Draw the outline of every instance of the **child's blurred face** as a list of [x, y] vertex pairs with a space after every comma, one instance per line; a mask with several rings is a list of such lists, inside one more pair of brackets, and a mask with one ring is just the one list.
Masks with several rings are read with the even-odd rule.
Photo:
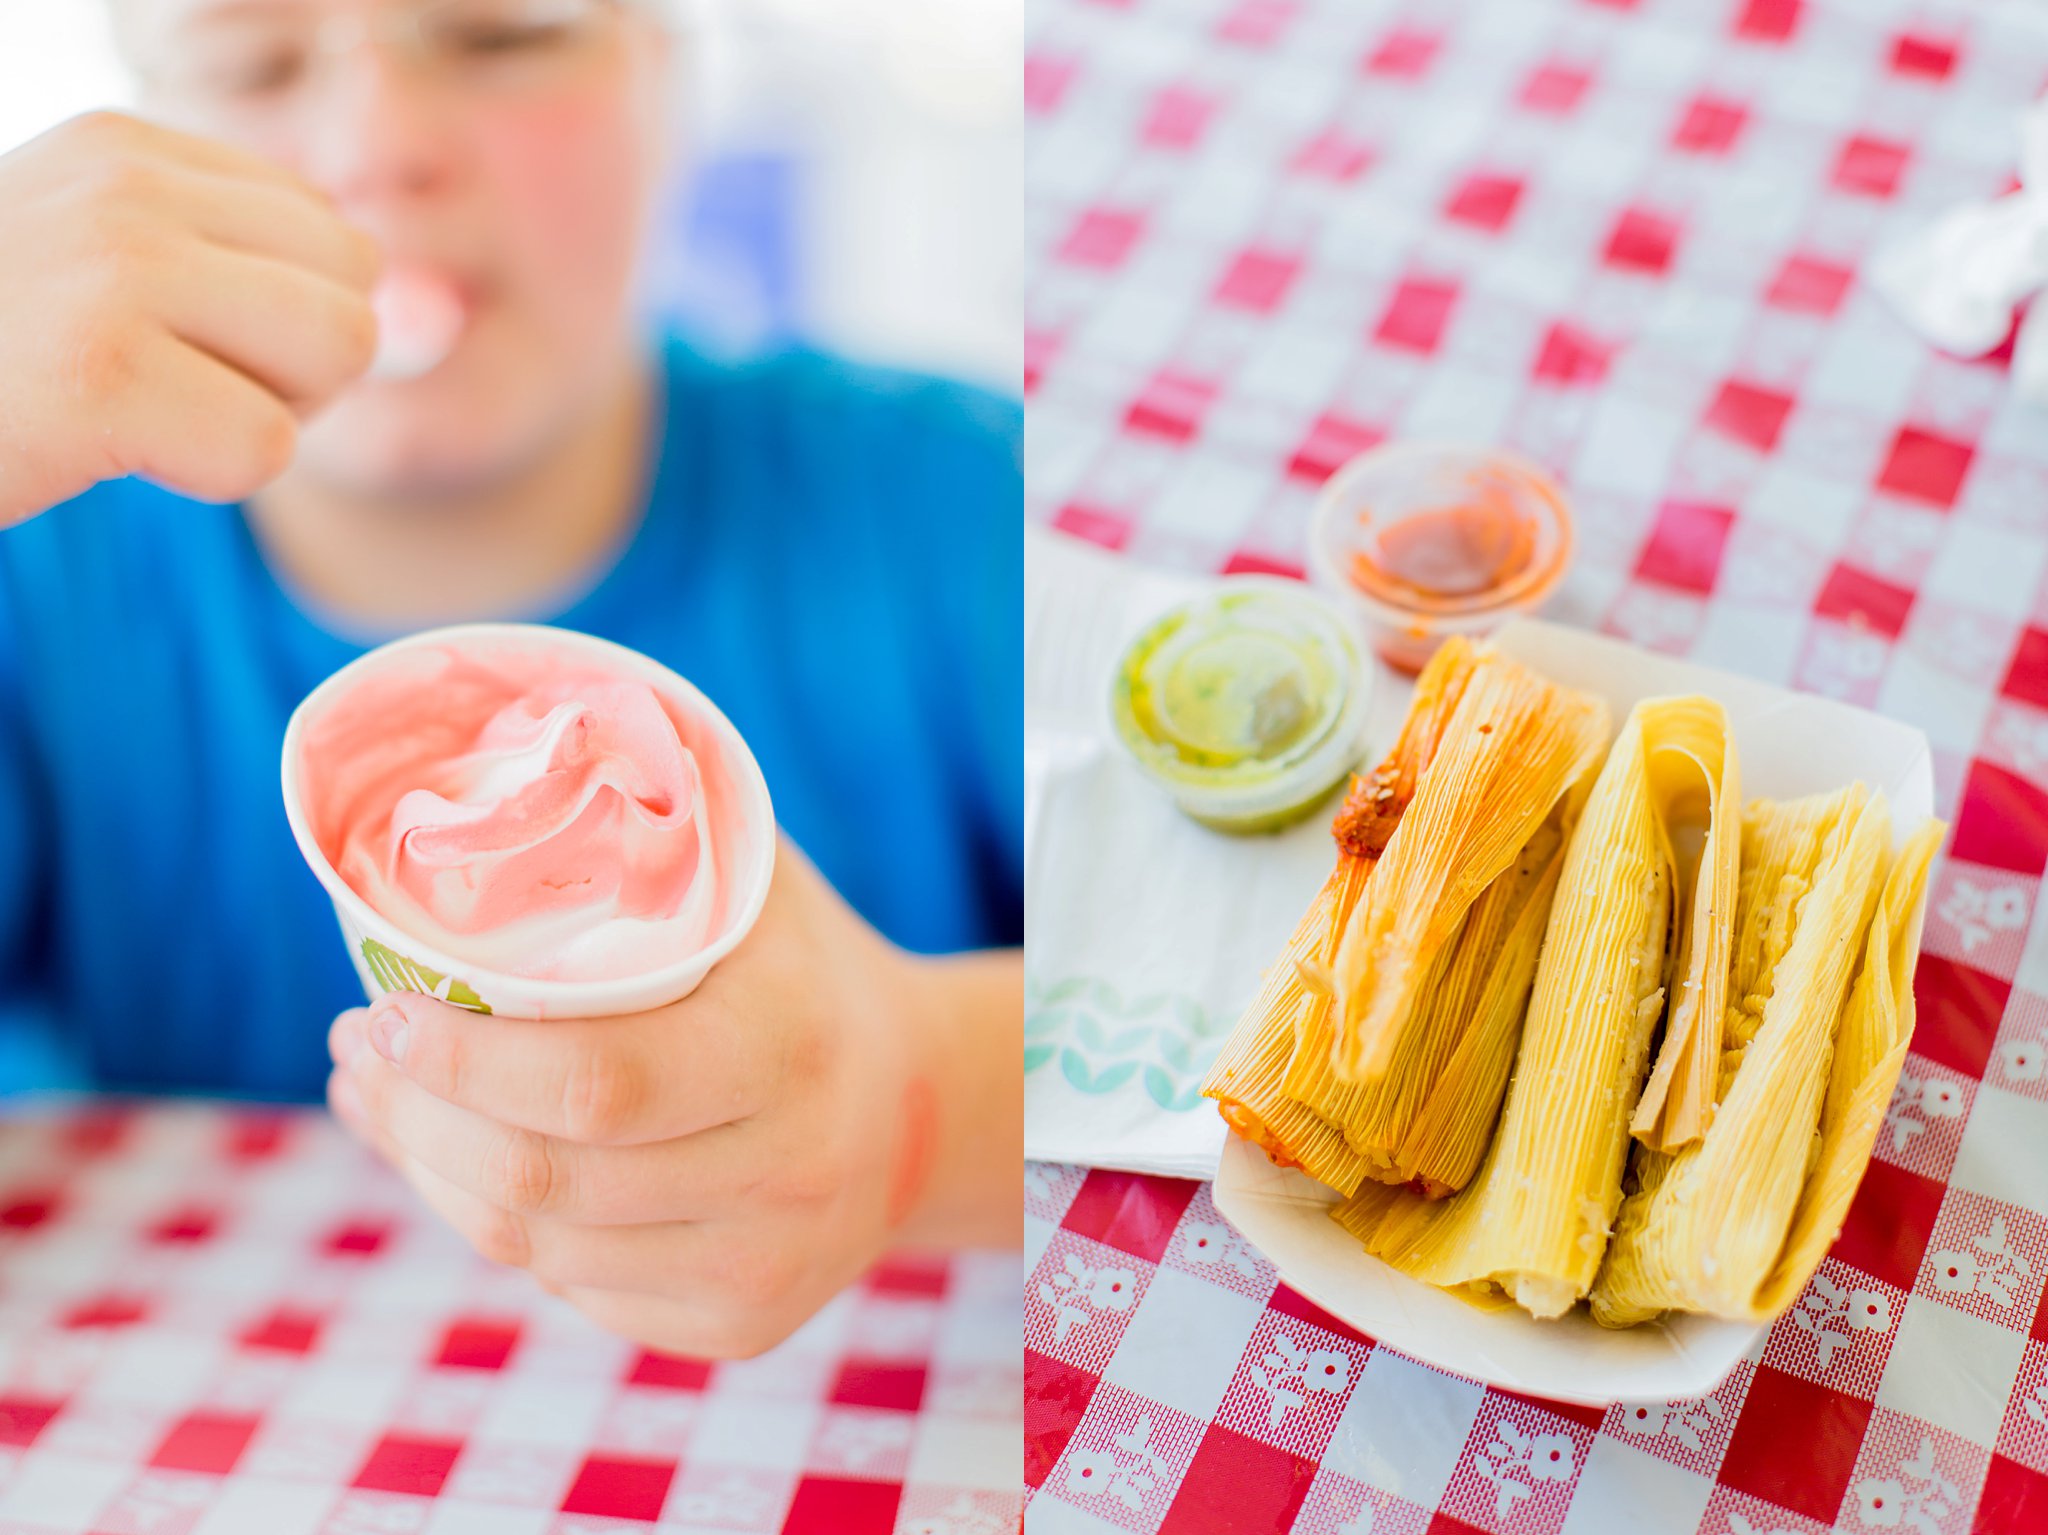
[[544, 452], [613, 379], [631, 336], [631, 286], [637, 256], [668, 153], [672, 40], [651, 16], [617, 0], [125, 0], [122, 24], [154, 112], [177, 126], [234, 142], [282, 162], [331, 195], [342, 213], [381, 241], [388, 266], [457, 298], [463, 322], [445, 361], [415, 379], [365, 379], [305, 429], [300, 462], [320, 478], [375, 494], [481, 489]]

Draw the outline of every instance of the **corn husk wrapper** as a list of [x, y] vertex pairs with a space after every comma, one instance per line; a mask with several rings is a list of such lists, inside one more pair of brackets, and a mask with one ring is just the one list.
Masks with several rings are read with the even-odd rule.
[[[1591, 1289], [1622, 1194], [1629, 1128], [1648, 1065], [1651, 1035], [1663, 1010], [1668, 966], [1682, 955], [1690, 969], [1669, 979], [1700, 988], [1715, 934], [1682, 932], [1671, 943], [1675, 844], [1734, 834], [1726, 824], [1736, 802], [1719, 777], [1732, 768], [1725, 714], [1710, 698], [1647, 699], [1633, 710], [1602, 770], [1567, 848], [1504, 1112], [1480, 1173], [1453, 1198], [1431, 1202], [1397, 1188], [1368, 1184], [1332, 1215], [1392, 1267], [1486, 1305], [1509, 1299], [1537, 1316], [1559, 1316]], [[1679, 923], [1690, 927], [1704, 904], [1677, 906]], [[1731, 911], [1713, 910], [1712, 921], [1728, 922]]]
[[[1374, 775], [1357, 781], [1336, 823], [1339, 864], [1205, 1083], [1229, 1122], [1281, 1164], [1298, 1166], [1347, 1194], [1367, 1175], [1442, 1195], [1463, 1185], [1477, 1168], [1504, 1094], [1567, 836], [1586, 797], [1607, 730], [1604, 704], [1545, 682], [1508, 659], [1459, 639], [1442, 648], [1423, 674], [1400, 740]], [[1360, 915], [1375, 901], [1411, 899], [1418, 875], [1441, 886], [1470, 842], [1423, 841], [1421, 853], [1400, 854], [1404, 824], [1421, 815], [1410, 840], [1435, 837], [1449, 810], [1458, 818], [1509, 825], [1506, 863], [1456, 917], [1423, 970], [1413, 1012], [1388, 1067], [1366, 1083], [1341, 1083], [1334, 1072], [1342, 947], [1360, 930]]]
[[1278, 1165], [1299, 1168], [1344, 1193], [1356, 1188], [1366, 1174], [1365, 1158], [1349, 1146], [1340, 1130], [1285, 1093], [1282, 1086], [1304, 1016], [1332, 1005], [1328, 991], [1307, 979], [1316, 969], [1327, 966], [1334, 951], [1340, 916], [1359, 898], [1373, 860], [1355, 853], [1344, 853], [1302, 919], [1280, 960], [1267, 970], [1260, 991], [1219, 1054], [1203, 1086], [1204, 1094], [1218, 1100], [1223, 1119], [1238, 1133], [1255, 1143]]
[[1454, 714], [1470, 671], [1475, 647], [1456, 636], [1439, 649], [1418, 678], [1413, 700], [1395, 745], [1371, 774], [1356, 775], [1331, 828], [1339, 851], [1336, 867], [1318, 892], [1281, 957], [1267, 970], [1260, 991], [1239, 1021], [1204, 1081], [1203, 1093], [1217, 1100], [1224, 1120], [1280, 1165], [1298, 1167], [1341, 1192], [1350, 1193], [1366, 1175], [1366, 1159], [1348, 1144], [1341, 1130], [1284, 1091], [1288, 1068], [1307, 1039], [1327, 1040], [1332, 997], [1327, 980], [1339, 940], [1376, 864], [1412, 798]]
[[1354, 908], [1338, 948], [1333, 978], [1338, 1005], [1331, 1063], [1341, 1081], [1370, 1081], [1386, 1076], [1406, 1050], [1425, 1077], [1433, 1079], [1448, 1049], [1444, 1040], [1416, 1039], [1430, 1032], [1426, 982], [1484, 891], [1509, 870], [1569, 790], [1597, 767], [1611, 729], [1605, 702], [1547, 681], [1494, 650], [1476, 652], [1457, 709], [1408, 809], [1388, 842], [1363, 900]]
[[1947, 827], [1932, 818], [1915, 831], [1894, 862], [1869, 931], [1862, 964], [1839, 1032], [1819, 1133], [1819, 1156], [1807, 1177], [1786, 1244], [1772, 1275], [1755, 1299], [1759, 1313], [1781, 1314], [1801, 1293], [1840, 1232], [1885, 1118], [1914, 1029], [1916, 1014], [1912, 984], [1919, 952], [1930, 865]]
[[[1638, 1189], [1626, 1198], [1605, 1266], [1591, 1295], [1592, 1315], [1605, 1326], [1628, 1326], [1674, 1308], [1765, 1321], [1783, 1307], [1775, 1282], [1794, 1243], [1787, 1242], [1800, 1208], [1810, 1207], [1809, 1229], [1822, 1212], [1806, 1196], [1810, 1173], [1828, 1160], [1824, 1104], [1837, 1101], [1834, 1141], [1840, 1144], [1847, 1104], [1872, 1074], [1875, 1042], [1890, 1043], [1899, 1010], [1890, 986], [1892, 928], [1914, 916], [1932, 847], [1926, 827], [1909, 844], [1890, 880], [1882, 876], [1891, 834], [1885, 800], [1854, 784], [1837, 794], [1786, 803], [1757, 801], [1745, 812], [1743, 870], [1720, 1110], [1703, 1140], [1670, 1157], [1644, 1149], [1637, 1157]], [[1837, 1059], [1837, 1033], [1848, 1043], [1847, 997], [1859, 1040]], [[1858, 1178], [1876, 1129], [1873, 1121], [1854, 1165]], [[1869, 974], [1849, 992], [1859, 959]], [[1871, 1025], [1879, 1012], [1890, 1015], [1890, 1027]], [[1881, 885], [1891, 910], [1877, 909]]]
[[1443, 1197], [1468, 1183], [1481, 1162], [1507, 1088], [1569, 832], [1592, 781], [1589, 774], [1552, 812], [1513, 863], [1484, 890], [1451, 943], [1441, 950], [1425, 979], [1415, 1020], [1386, 1070], [1370, 1082], [1346, 1083], [1335, 1077], [1326, 1050], [1310, 1045], [1297, 1052], [1285, 1086], [1326, 1123], [1341, 1129], [1348, 1146], [1364, 1158], [1367, 1177], [1404, 1185], [1428, 1197]]
[[1643, 1144], [1668, 1152], [1698, 1140], [1711, 1120], [1719, 1082], [1729, 966], [1742, 848], [1737, 808], [1743, 803], [1735, 744], [1722, 727], [1716, 755], [1710, 738], [1686, 735], [1651, 751], [1650, 770], [1670, 785], [1671, 814], [1662, 820], [1672, 867], [1674, 909], [1686, 919], [1672, 924], [1667, 973], [1677, 979], [1667, 997], [1663, 1037], [1631, 1123], [1631, 1131]]

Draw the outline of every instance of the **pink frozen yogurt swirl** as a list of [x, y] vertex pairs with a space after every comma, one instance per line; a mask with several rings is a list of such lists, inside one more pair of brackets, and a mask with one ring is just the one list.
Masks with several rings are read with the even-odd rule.
[[302, 757], [304, 800], [315, 838], [343, 880], [380, 914], [428, 947], [504, 974], [567, 982], [639, 975], [686, 958], [716, 938], [727, 912], [724, 871], [739, 806], [718, 745], [706, 726], [645, 682], [537, 653], [475, 655], [431, 648], [409, 654], [347, 693], [306, 732]]

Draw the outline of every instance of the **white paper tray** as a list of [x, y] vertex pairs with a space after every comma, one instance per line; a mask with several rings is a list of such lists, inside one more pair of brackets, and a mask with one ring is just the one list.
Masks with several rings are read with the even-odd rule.
[[[1587, 1405], [1699, 1397], [1715, 1390], [1762, 1330], [1751, 1324], [1688, 1315], [1617, 1332], [1594, 1325], [1582, 1307], [1558, 1321], [1540, 1322], [1517, 1310], [1483, 1311], [1401, 1274], [1370, 1256], [1327, 1216], [1337, 1194], [1299, 1172], [1275, 1167], [1253, 1146], [1232, 1135], [1217, 1173], [1214, 1195], [1219, 1210], [1278, 1267], [1281, 1278], [1321, 1307], [1395, 1349], [1436, 1367], [1514, 1390]], [[1895, 846], [1933, 813], [1933, 774], [1928, 742], [1919, 729], [1853, 707], [1649, 653], [1579, 630], [1524, 620], [1499, 631], [1499, 647], [1556, 681], [1597, 694], [1609, 701], [1616, 730], [1640, 698], [1701, 692], [1723, 703], [1738, 746], [1744, 795], [1785, 798], [1832, 790], [1858, 779], [1883, 791], [1891, 805]]]

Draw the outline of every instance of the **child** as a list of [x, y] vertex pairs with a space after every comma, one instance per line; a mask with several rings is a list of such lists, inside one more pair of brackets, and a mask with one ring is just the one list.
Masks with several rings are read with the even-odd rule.
[[[0, 161], [0, 525], [0, 637], [0, 1024], [11, 1083], [307, 1097], [319, 1092], [487, 1254], [526, 1266], [604, 1325], [657, 1347], [705, 1356], [755, 1353], [785, 1335], [893, 1241], [1015, 1242], [1021, 999], [1021, 937], [1019, 411], [975, 392], [795, 354], [726, 367], [635, 327], [633, 266], [674, 136], [677, 33], [658, 8], [612, 0], [120, 0], [115, 17], [151, 120], [101, 115], [69, 122]], [[764, 766], [789, 846], [757, 930], [691, 999], [651, 1015], [524, 1024], [400, 996], [367, 1013], [323, 895], [291, 845], [276, 783], [283, 722], [299, 697], [371, 642], [430, 624], [482, 618], [548, 620], [632, 645], [690, 677], [727, 711]]]

